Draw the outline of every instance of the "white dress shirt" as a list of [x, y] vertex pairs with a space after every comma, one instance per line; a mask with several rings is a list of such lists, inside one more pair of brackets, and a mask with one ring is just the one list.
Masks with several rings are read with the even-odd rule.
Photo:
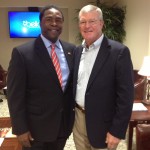
[[83, 48], [83, 51], [80, 59], [80, 63], [79, 67], [77, 83], [76, 97], [75, 99], [77, 104], [84, 108], [85, 100], [85, 94], [86, 90], [90, 75], [92, 71], [93, 66], [95, 62], [96, 58], [100, 48], [104, 35], [102, 34], [100, 38], [93, 43], [93, 44], [89, 46], [89, 48], [86, 47], [86, 44], [84, 40], [82, 44]]

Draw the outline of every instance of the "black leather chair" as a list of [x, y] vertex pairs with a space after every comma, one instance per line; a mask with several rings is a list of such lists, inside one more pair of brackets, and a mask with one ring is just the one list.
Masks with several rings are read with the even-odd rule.
[[150, 124], [138, 124], [136, 127], [136, 150], [150, 150]]
[[[7, 71], [6, 72], [0, 64], [0, 90], [2, 90], [6, 85]], [[4, 100], [0, 99], [0, 103], [1, 102]], [[3, 94], [1, 93], [0, 93], [1, 96]]]

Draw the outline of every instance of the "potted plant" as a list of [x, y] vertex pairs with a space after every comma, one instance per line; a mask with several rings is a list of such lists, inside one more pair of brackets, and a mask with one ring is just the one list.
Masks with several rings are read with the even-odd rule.
[[104, 21], [105, 22], [103, 30], [104, 34], [109, 38], [120, 42], [122, 43], [125, 38], [126, 34], [126, 32], [124, 28], [124, 23], [126, 11], [126, 7], [125, 6], [121, 7], [117, 6], [117, 4], [116, 3], [112, 5], [110, 5], [107, 3], [102, 3], [101, 0], [97, 0], [96, 3], [97, 6], [100, 7], [103, 13]]

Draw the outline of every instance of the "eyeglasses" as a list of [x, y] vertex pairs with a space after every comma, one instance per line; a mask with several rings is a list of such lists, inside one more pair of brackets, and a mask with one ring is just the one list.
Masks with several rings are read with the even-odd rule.
[[91, 26], [94, 25], [99, 21], [101, 20], [87, 20], [89, 21], [82, 20], [84, 21], [79, 21], [79, 23], [81, 26], [85, 26], [87, 23]]

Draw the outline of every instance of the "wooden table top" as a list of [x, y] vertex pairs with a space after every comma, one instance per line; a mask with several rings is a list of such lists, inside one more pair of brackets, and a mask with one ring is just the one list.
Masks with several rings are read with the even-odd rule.
[[[145, 111], [132, 111], [132, 113], [130, 121], [137, 121], [135, 120], [142, 121], [144, 120], [149, 121], [150, 119], [150, 105], [143, 105], [149, 110]], [[135, 100], [137, 101], [134, 101], [135, 103], [140, 102], [138, 103], [142, 102], [139, 100]]]

